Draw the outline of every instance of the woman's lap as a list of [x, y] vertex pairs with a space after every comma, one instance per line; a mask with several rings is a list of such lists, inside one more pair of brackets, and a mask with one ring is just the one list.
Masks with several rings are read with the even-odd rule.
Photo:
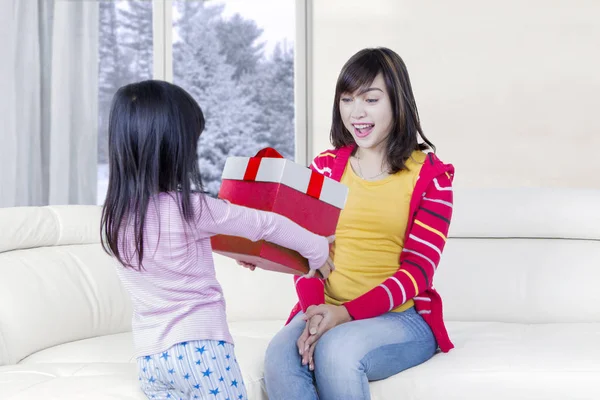
[[299, 314], [274, 337], [267, 352], [265, 366], [265, 378], [267, 382], [267, 389], [275, 392], [274, 400], [284, 396], [279, 387], [283, 385], [292, 389], [292, 396], [295, 387], [315, 381], [322, 399], [344, 396], [349, 399], [368, 399], [368, 381], [384, 379], [432, 358], [437, 348], [431, 329], [412, 307], [403, 313], [388, 313], [371, 319], [352, 321], [338, 326], [325, 333], [319, 340], [315, 349], [314, 358], [315, 369], [314, 374], [309, 371], [307, 366], [302, 366], [296, 343], [306, 324]]

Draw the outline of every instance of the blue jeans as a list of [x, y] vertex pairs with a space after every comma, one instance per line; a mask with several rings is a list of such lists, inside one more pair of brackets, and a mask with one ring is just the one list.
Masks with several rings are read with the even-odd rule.
[[430, 328], [413, 307], [401, 313], [388, 313], [369, 319], [352, 321], [338, 326], [325, 333], [317, 343], [314, 354], [315, 371], [310, 371], [308, 366], [303, 366], [296, 343], [306, 324], [299, 314], [286, 326], [277, 333], [268, 346], [265, 361], [265, 381], [269, 400], [370, 400], [369, 381], [381, 380], [424, 362], [431, 358], [437, 350], [437, 344]]

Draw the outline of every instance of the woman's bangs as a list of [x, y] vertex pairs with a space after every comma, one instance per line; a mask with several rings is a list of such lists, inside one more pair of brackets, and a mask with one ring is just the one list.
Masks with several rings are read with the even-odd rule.
[[358, 91], [360, 93], [368, 89], [381, 69], [381, 67], [374, 57], [364, 57], [348, 65], [344, 71], [341, 78], [338, 82], [337, 93], [340, 94], [345, 93], [352, 94]]

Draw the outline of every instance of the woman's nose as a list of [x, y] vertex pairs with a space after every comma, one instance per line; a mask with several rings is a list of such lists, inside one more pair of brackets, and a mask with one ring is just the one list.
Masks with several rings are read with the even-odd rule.
[[361, 101], [355, 101], [352, 108], [351, 113], [351, 117], [354, 118], [360, 118], [365, 116], [365, 110], [364, 106]]

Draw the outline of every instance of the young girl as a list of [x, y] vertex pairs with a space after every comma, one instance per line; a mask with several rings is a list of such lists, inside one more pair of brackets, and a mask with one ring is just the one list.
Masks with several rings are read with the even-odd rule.
[[452, 215], [452, 184], [454, 169], [426, 150], [435, 148], [423, 133], [407, 70], [401, 58], [387, 47], [361, 50], [343, 66], [336, 85], [331, 133], [334, 149], [323, 152], [314, 161], [312, 168], [349, 186], [349, 197], [338, 222], [333, 261], [337, 270], [325, 281], [314, 279], [296, 279], [296, 287], [300, 301], [292, 311], [289, 322], [273, 339], [267, 351], [265, 363], [265, 381], [270, 400], [298, 399], [307, 400], [370, 400], [369, 381], [383, 379], [428, 360], [439, 349], [444, 352], [453, 348], [443, 323], [441, 298], [433, 287], [433, 278], [443, 251]]
[[203, 195], [197, 156], [197, 142], [204, 128], [203, 112], [193, 98], [178, 86], [163, 81], [146, 81], [122, 87], [114, 96], [109, 123], [109, 153], [110, 171], [108, 191], [102, 214], [103, 247], [123, 265], [117, 272], [131, 298], [133, 306], [132, 329], [141, 387], [149, 399], [246, 399], [246, 392], [234, 351], [233, 341], [226, 322], [225, 304], [221, 288], [215, 276], [210, 237], [217, 234], [241, 236], [254, 241], [263, 239], [297, 251], [309, 260], [311, 271], [320, 268], [322, 273], [328, 274], [329, 242], [327, 238], [313, 234], [282, 216], [238, 206]]

